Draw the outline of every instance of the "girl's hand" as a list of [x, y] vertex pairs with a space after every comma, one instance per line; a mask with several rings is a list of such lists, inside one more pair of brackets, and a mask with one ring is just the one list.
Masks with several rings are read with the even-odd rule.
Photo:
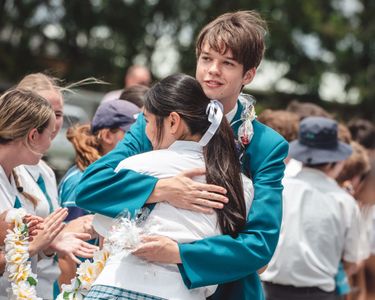
[[166, 201], [175, 207], [206, 213], [213, 213], [215, 209], [222, 209], [229, 199], [225, 196], [226, 190], [222, 187], [216, 185], [200, 183], [192, 180], [193, 177], [205, 175], [205, 169], [193, 169], [180, 173], [180, 174], [170, 178], [160, 179], [157, 183], [154, 190], [147, 203], [154, 203], [164, 201]]
[[65, 232], [61, 232], [51, 244], [49, 248], [56, 252], [57, 252], [59, 256], [64, 257], [68, 257], [78, 264], [82, 262], [75, 256], [86, 258], [92, 258], [95, 251], [99, 249], [98, 247], [85, 242], [85, 240], [89, 240], [91, 237], [91, 235], [87, 233], [81, 233], [69, 232], [63, 231]]
[[7, 216], [8, 210], [7, 210], [0, 214], [0, 246], [2, 246], [4, 245], [4, 241], [7, 234], [8, 229], [11, 229], [12, 227], [13, 226], [9, 223], [5, 221]]
[[180, 253], [179, 250], [178, 243], [171, 239], [167, 237], [163, 236], [146, 236], [142, 238], [142, 243], [132, 254], [147, 261], [152, 262], [170, 264], [176, 264], [181, 263]]
[[30, 242], [34, 239], [32, 238], [38, 234], [38, 231], [43, 230], [43, 218], [33, 215], [32, 215], [29, 214], [25, 216], [23, 220], [28, 226], [29, 236], [29, 240]]
[[[34, 256], [37, 252], [42, 251], [47, 249], [51, 243], [61, 231], [65, 225], [62, 221], [67, 217], [68, 213], [67, 208], [59, 208], [52, 213], [44, 219], [43, 224], [43, 229], [37, 231], [37, 235], [33, 236], [33, 240], [30, 244], [29, 249], [30, 256]], [[46, 256], [53, 253], [50, 251], [45, 251]]]
[[91, 235], [91, 238], [95, 238], [97, 235], [92, 226], [92, 223], [94, 216], [93, 214], [89, 214], [77, 218], [69, 222], [64, 229], [64, 233], [66, 231], [80, 233], [87, 233]]

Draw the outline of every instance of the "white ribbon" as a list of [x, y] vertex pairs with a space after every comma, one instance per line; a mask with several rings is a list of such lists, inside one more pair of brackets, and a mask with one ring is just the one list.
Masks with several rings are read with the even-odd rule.
[[223, 117], [223, 105], [217, 100], [211, 100], [206, 109], [206, 113], [208, 116], [208, 120], [211, 124], [199, 142], [199, 145], [204, 146], [202, 147], [206, 146], [216, 132], [219, 127]]

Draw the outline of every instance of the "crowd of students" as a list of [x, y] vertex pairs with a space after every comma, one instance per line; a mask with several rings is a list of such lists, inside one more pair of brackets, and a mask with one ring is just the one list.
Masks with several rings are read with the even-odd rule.
[[[0, 97], [0, 174], [1, 212], [0, 244], [4, 244], [8, 226], [5, 221], [7, 212], [15, 208], [24, 208], [31, 238], [28, 250], [34, 273], [38, 275], [37, 294], [44, 299], [55, 299], [63, 283], [70, 283], [82, 258], [92, 258], [106, 234], [100, 231], [101, 225], [125, 210], [133, 212], [147, 205], [151, 210], [148, 220], [158, 222], [160, 227], [129, 255], [120, 252], [111, 258], [87, 295], [87, 299], [247, 299], [368, 299], [375, 288], [371, 280], [375, 277], [374, 262], [374, 215], [372, 207], [375, 200], [375, 127], [370, 121], [352, 120], [345, 125], [337, 122], [332, 115], [314, 104], [293, 102], [284, 110], [274, 111], [267, 109], [256, 118], [253, 100], [240, 92], [251, 82], [264, 55], [266, 27], [264, 20], [255, 11], [242, 11], [221, 15], [203, 28], [196, 41], [197, 62], [196, 79], [184, 74], [171, 75], [151, 87], [131, 86], [118, 93], [119, 99], [104, 100], [98, 108], [90, 124], [80, 124], [68, 129], [67, 137], [76, 150], [76, 162], [57, 186], [53, 170], [41, 159], [63, 124], [63, 93], [73, 86], [63, 86], [56, 78], [40, 73], [27, 75], [13, 88]], [[0, 258], [0, 299], [12, 298], [13, 288], [8, 280], [7, 249], [2, 248]]]
[[[266, 270], [261, 276], [264, 283], [267, 299], [298, 299], [308, 293], [312, 299], [338, 299], [339, 295], [346, 299], [372, 299], [374, 286], [372, 279], [373, 269], [371, 262], [375, 253], [374, 243], [375, 237], [375, 216], [373, 208], [375, 201], [374, 175], [375, 171], [375, 125], [369, 121], [361, 119], [352, 119], [346, 124], [335, 121], [333, 115], [313, 103], [301, 103], [294, 101], [284, 110], [266, 110], [261, 113], [258, 119], [276, 130], [290, 142], [290, 149], [286, 164], [286, 170], [283, 182], [283, 222], [278, 245], [275, 253]], [[323, 291], [334, 291], [336, 295], [330, 296]], [[315, 298], [314, 293], [320, 294]]]

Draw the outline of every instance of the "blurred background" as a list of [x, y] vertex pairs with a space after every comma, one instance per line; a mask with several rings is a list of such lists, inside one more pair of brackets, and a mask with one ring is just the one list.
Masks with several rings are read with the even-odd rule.
[[[229, 11], [252, 9], [258, 10], [268, 22], [270, 33], [267, 39], [267, 48], [265, 59], [259, 68], [255, 80], [245, 89], [257, 98], [257, 113], [266, 108], [284, 108], [292, 100], [309, 101], [320, 105], [336, 115], [338, 119], [347, 120], [355, 116], [362, 117], [375, 121], [374, 107], [375, 91], [375, 0], [318, 0], [310, 1], [288, 0], [246, 0], [242, 1], [200, 0], [191, 1], [181, 0], [9, 0], [0, 0], [0, 91], [8, 88], [28, 73], [43, 71], [64, 79], [68, 83], [91, 77], [95, 77], [109, 83], [108, 85], [93, 85], [66, 96], [65, 101], [66, 127], [70, 125], [69, 120], [78, 121], [89, 120], [105, 92], [123, 87], [124, 74], [129, 66], [135, 64], [145, 65], [151, 70], [154, 81], [176, 72], [182, 72], [194, 75], [195, 67], [194, 43], [196, 35], [205, 24], [220, 14]], [[60, 144], [57, 149], [67, 153]], [[65, 139], [63, 130], [60, 139]]]

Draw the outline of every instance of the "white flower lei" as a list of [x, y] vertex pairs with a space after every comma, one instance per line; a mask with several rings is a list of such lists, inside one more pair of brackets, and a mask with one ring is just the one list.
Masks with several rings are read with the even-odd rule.
[[82, 300], [91, 288], [93, 284], [103, 270], [108, 259], [112, 254], [116, 254], [120, 252], [124, 252], [128, 254], [141, 243], [141, 235], [145, 234], [145, 229], [143, 228], [143, 224], [149, 213], [149, 209], [144, 209], [142, 215], [136, 218], [132, 218], [130, 213], [126, 210], [114, 219], [113, 225], [110, 231], [109, 235], [106, 239], [102, 250], [97, 250], [94, 254], [93, 260], [86, 259], [78, 268], [76, 273], [76, 277], [72, 279], [70, 284], [61, 284], [61, 292], [55, 300]]
[[8, 212], [6, 218], [6, 222], [14, 224], [14, 229], [8, 231], [5, 240], [5, 249], [6, 271], [8, 274], [8, 279], [11, 284], [11, 292], [10, 299], [21, 300], [21, 299], [34, 300], [43, 299], [36, 296], [36, 292], [37, 276], [31, 270], [31, 263], [29, 255], [29, 237], [28, 226], [22, 221], [27, 212], [22, 208], [18, 209], [13, 209]]
[[77, 300], [84, 299], [84, 297], [90, 289], [92, 285], [103, 269], [107, 260], [109, 256], [109, 252], [105, 249], [99, 250], [94, 253], [93, 262], [88, 259], [81, 263], [77, 270], [76, 275], [77, 276], [72, 279], [70, 284], [62, 284], [61, 288], [61, 292], [56, 299], [59, 300], [66, 300], [64, 299], [73, 300]]

